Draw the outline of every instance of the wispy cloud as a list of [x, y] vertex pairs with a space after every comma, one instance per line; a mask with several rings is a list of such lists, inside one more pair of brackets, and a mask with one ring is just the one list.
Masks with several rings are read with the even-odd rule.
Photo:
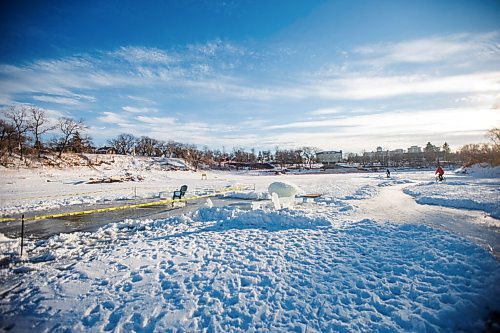
[[140, 122], [145, 123], [149, 125], [160, 126], [170, 126], [176, 124], [176, 119], [172, 117], [154, 117], [140, 116], [136, 116], [135, 119]]
[[200, 43], [187, 45], [187, 49], [189, 50], [191, 55], [197, 58], [205, 59], [208, 57], [213, 57], [218, 55], [229, 56], [242, 56], [247, 52], [245, 47], [238, 46], [227, 41], [223, 41], [220, 39], [214, 39], [216, 40], [208, 41], [205, 43]]
[[35, 95], [31, 98], [35, 99], [33, 100], [49, 103], [59, 104], [73, 106], [81, 104], [87, 102], [95, 102], [95, 98], [91, 96], [83, 95], [69, 93], [66, 95]]
[[310, 115], [328, 115], [345, 113], [347, 109], [339, 107], [335, 107], [333, 108], [323, 108], [314, 110], [309, 112]]
[[[141, 98], [139, 92], [147, 87], [155, 91], [182, 91], [184, 95], [207, 94], [210, 98], [231, 99], [253, 99], [265, 101], [287, 98], [294, 99], [318, 98], [336, 100], [376, 99], [415, 94], [476, 93], [499, 91], [499, 72], [488, 70], [441, 74], [419, 70], [410, 72], [398, 71], [358, 71], [364, 64], [365, 58], [354, 59], [333, 74], [330, 66], [322, 65], [323, 71], [311, 73], [291, 72], [279, 81], [260, 80], [240, 75], [222, 64], [227, 59], [226, 65], [237, 60], [243, 62], [246, 55], [253, 53], [223, 41], [216, 41], [186, 47], [184, 54], [140, 47], [128, 47], [94, 56], [82, 55], [63, 59], [38, 61], [24, 66], [1, 65], [0, 70], [4, 99], [15, 100], [17, 95], [22, 96], [32, 93], [34, 100], [70, 105], [84, 101], [78, 98], [73, 101], [70, 94], [86, 94], [105, 88], [115, 89], [120, 87], [135, 92], [135, 98]], [[376, 61], [382, 59], [387, 63], [402, 62], [421, 62], [443, 60], [458, 54], [466, 56], [468, 51], [479, 49], [484, 53], [490, 52], [497, 56], [499, 46], [494, 41], [496, 34], [473, 38], [467, 35], [448, 38], [440, 37], [360, 48], [355, 52]], [[125, 59], [127, 63], [121, 63], [116, 59]], [[473, 63], [477, 59], [470, 57], [469, 62]]]
[[136, 125], [132, 123], [130, 118], [124, 114], [120, 114], [115, 112], [111, 112], [105, 111], [107, 112], [102, 112], [102, 114], [96, 119], [102, 123], [111, 125], [115, 125], [119, 127], [132, 127]]
[[330, 119], [315, 121], [302, 121], [270, 126], [266, 127], [267, 130], [290, 129], [315, 129], [328, 128], [337, 132], [345, 132], [347, 129], [353, 133], [376, 133], [380, 135], [394, 134], [398, 133], [405, 134], [463, 131], [470, 130], [478, 130], [486, 128], [492, 124], [500, 123], [500, 114], [490, 108], [484, 108], [480, 109], [476, 108], [465, 107], [461, 108], [433, 109], [417, 111], [405, 111], [398, 110], [391, 112], [357, 115], [346, 114], [341, 118]]
[[375, 64], [385, 65], [395, 63], [434, 63], [443, 61], [447, 62], [473, 58], [496, 57], [500, 54], [500, 46], [498, 43], [499, 34], [496, 32], [483, 34], [458, 34], [446, 36], [441, 36], [403, 41], [395, 43], [381, 43], [363, 46], [356, 49], [356, 53], [367, 58]]
[[162, 50], [156, 48], [134, 47], [122, 47], [115, 51], [109, 53], [112, 57], [116, 57], [124, 60], [131, 63], [138, 64], [148, 64], [165, 65], [169, 65], [177, 62], [178, 58], [174, 55], [169, 54]]
[[121, 108], [126, 112], [133, 113], [154, 113], [158, 112], [158, 109], [154, 108], [144, 107], [142, 107], [125, 106]]
[[158, 104], [152, 100], [141, 96], [137, 96], [127, 95], [126, 97], [134, 101], [135, 101], [148, 104]]
[[327, 99], [376, 99], [407, 95], [438, 94], [494, 92], [500, 91], [500, 72], [480, 72], [461, 75], [433, 76], [425, 74], [415, 75], [381, 75], [373, 76], [351, 75], [336, 79], [327, 79], [314, 81], [305, 86], [305, 89], [302, 94], [308, 94], [312, 97], [319, 97]]
[[79, 101], [72, 98], [65, 97], [59, 96], [43, 95], [39, 95], [41, 96], [33, 96], [34, 100], [43, 102], [59, 104], [68, 105], [75, 105], [79, 104]]

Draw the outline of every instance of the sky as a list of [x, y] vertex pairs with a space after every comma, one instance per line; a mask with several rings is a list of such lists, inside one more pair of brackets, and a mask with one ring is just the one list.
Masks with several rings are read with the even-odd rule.
[[0, 3], [0, 108], [24, 103], [45, 109], [53, 119], [63, 116], [86, 120], [87, 132], [98, 146], [123, 133], [229, 150], [233, 148], [256, 149], [295, 148], [311, 146], [324, 150], [341, 150], [348, 152], [373, 151], [379, 146], [389, 150], [431, 143], [440, 146], [446, 141], [454, 150], [467, 143], [488, 142], [484, 132], [500, 125], [500, 2], [496, 0], [405, 1], [245, 0], [87, 1], [19, 1]]

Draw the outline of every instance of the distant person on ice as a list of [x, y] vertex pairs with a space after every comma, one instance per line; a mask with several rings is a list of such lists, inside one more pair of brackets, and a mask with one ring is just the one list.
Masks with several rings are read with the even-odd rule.
[[438, 177], [439, 181], [443, 181], [444, 170], [443, 169], [439, 164], [435, 172], [435, 174], [439, 176]]
[[386, 171], [387, 178], [390, 178], [390, 171], [388, 168]]

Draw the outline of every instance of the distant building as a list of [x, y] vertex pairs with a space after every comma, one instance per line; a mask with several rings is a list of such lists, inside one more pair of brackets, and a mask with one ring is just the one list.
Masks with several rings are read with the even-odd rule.
[[393, 150], [389, 152], [391, 156], [392, 155], [400, 155], [404, 154], [404, 150], [402, 149], [396, 149], [394, 150]]
[[323, 164], [324, 167], [327, 167], [332, 166], [342, 161], [342, 150], [338, 151], [324, 151], [316, 153], [316, 156], [319, 162]]
[[422, 148], [417, 146], [412, 146], [408, 148], [408, 152], [409, 154], [416, 153], [422, 153]]
[[116, 154], [116, 149], [113, 147], [103, 146], [105, 147], [101, 147], [97, 149], [96, 149], [95, 153], [98, 154]]

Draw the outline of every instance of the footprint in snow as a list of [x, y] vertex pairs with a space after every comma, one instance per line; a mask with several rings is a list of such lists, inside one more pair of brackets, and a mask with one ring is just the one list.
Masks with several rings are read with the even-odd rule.
[[136, 282], [142, 281], [143, 279], [142, 275], [136, 272], [132, 272], [131, 275], [131, 281], [135, 283]]
[[100, 312], [100, 305], [98, 304], [86, 310], [85, 313], [86, 313], [82, 320], [82, 324], [87, 327], [89, 327], [93, 326], [101, 319]]
[[108, 318], [108, 322], [104, 328], [104, 331], [112, 331], [116, 328], [118, 323], [123, 315], [123, 311], [119, 309], [111, 313]]
[[162, 290], [179, 290], [180, 288], [179, 283], [175, 281], [163, 280], [162, 279], [161, 284]]
[[105, 301], [102, 303], [102, 307], [105, 309], [109, 310], [113, 310], [115, 307], [114, 303], [110, 301]]
[[128, 283], [125, 283], [122, 288], [123, 291], [125, 292], [129, 292], [131, 291], [133, 287], [132, 288], [132, 284]]

